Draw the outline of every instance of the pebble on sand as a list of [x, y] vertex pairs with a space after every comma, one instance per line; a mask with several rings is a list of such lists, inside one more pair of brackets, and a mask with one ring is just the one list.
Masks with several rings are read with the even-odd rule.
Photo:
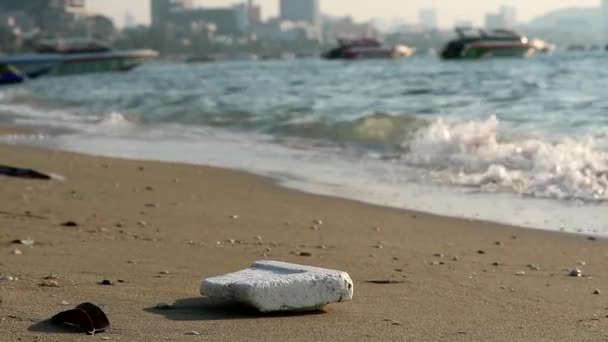
[[578, 268], [574, 268], [576, 269], [571, 270], [569, 274], [569, 276], [574, 277], [582, 277], [582, 270]]
[[76, 227], [80, 226], [74, 221], [67, 221], [63, 223], [62, 222], [61, 226], [66, 227]]
[[533, 264], [530, 264], [526, 266], [531, 270], [536, 271], [541, 271], [541, 267], [537, 265]]
[[319, 226], [324, 224], [324, 221], [320, 219], [314, 219], [313, 222], [314, 225], [319, 225]]
[[524, 271], [518, 271], [520, 272], [516, 272], [515, 275], [518, 276], [525, 276], [526, 274], [526, 272]]
[[26, 238], [28, 239], [22, 239], [14, 240], [10, 243], [15, 244], [19, 244], [30, 247], [34, 245], [35, 243], [35, 241], [30, 238]]
[[599, 289], [595, 289], [593, 292], [594, 295], [599, 295], [601, 294], [601, 290]]
[[17, 249], [16, 249], [12, 251], [12, 254], [15, 255], [22, 255], [23, 253], [21, 250]]
[[98, 283], [100, 285], [108, 286], [112, 286], [115, 284], [111, 281], [106, 279], [107, 280], [103, 280]]
[[59, 283], [55, 280], [44, 280], [39, 283], [38, 284], [39, 287], [43, 287], [58, 288], [60, 287]]
[[201, 335], [202, 334], [196, 331], [191, 331], [189, 332], [188, 332], [184, 335], [197, 336]]

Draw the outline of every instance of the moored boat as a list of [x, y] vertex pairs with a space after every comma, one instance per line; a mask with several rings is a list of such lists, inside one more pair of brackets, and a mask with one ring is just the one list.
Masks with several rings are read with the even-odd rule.
[[135, 68], [148, 60], [158, 57], [158, 52], [150, 50], [137, 50], [115, 51], [105, 46], [92, 42], [83, 42], [69, 43], [61, 42], [55, 44], [45, 43], [38, 46], [37, 53], [4, 56], [0, 56], [0, 65], [11, 65], [28, 75], [35, 75], [48, 74], [54, 76], [116, 71], [128, 71]]
[[415, 49], [402, 45], [389, 46], [384, 44], [375, 38], [363, 38], [359, 39], [338, 39], [338, 46], [330, 50], [323, 55], [323, 58], [332, 60], [333, 59], [344, 59], [348, 60], [363, 59], [387, 59], [404, 58], [412, 56], [415, 52]]
[[481, 29], [461, 28], [455, 28], [458, 38], [449, 42], [441, 53], [442, 59], [476, 59], [490, 57], [516, 57], [523, 58], [531, 56], [538, 51], [537, 46], [526, 37], [522, 36], [511, 30], [500, 29], [487, 32]]

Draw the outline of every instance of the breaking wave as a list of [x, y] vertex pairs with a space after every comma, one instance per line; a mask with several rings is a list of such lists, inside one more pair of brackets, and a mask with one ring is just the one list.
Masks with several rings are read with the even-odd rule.
[[449, 122], [444, 119], [439, 119], [416, 133], [414, 139], [408, 142], [408, 151], [402, 156], [402, 161], [409, 165], [428, 170], [436, 181], [446, 184], [473, 187], [486, 192], [513, 192], [517, 194], [535, 197], [557, 199], [591, 201], [608, 201], [608, 152], [601, 149], [593, 138], [577, 139], [566, 137], [551, 141], [537, 137], [508, 138], [500, 130], [500, 121], [494, 116], [485, 120], [461, 122]]

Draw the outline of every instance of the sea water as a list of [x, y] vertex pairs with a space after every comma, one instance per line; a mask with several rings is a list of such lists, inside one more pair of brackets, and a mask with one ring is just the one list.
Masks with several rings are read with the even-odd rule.
[[445, 63], [432, 56], [417, 56], [409, 59], [350, 62], [329, 62], [315, 59], [284, 61], [257, 61], [198, 64], [151, 63], [129, 73], [113, 73], [39, 79], [18, 87], [0, 88], [0, 122], [40, 128], [44, 135], [3, 137], [2, 142], [40, 146], [99, 155], [192, 163], [233, 168], [273, 177], [286, 186], [312, 192], [345, 197], [376, 204], [425, 211], [445, 215], [508, 223], [522, 226], [608, 236], [608, 52], [560, 53], [525, 59], [501, 59]]

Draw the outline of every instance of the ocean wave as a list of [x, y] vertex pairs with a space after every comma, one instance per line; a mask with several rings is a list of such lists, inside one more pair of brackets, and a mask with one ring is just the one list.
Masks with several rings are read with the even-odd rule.
[[485, 120], [458, 122], [450, 122], [444, 119], [438, 119], [416, 133], [414, 139], [408, 142], [408, 152], [403, 155], [401, 161], [409, 165], [428, 170], [432, 175], [434, 180], [446, 184], [473, 187], [489, 192], [510, 192], [533, 197], [569, 200], [596, 201], [608, 201], [608, 153], [600, 148], [593, 138], [577, 139], [566, 137], [552, 141], [538, 137], [526, 137], [506, 139], [505, 133], [500, 130], [500, 122], [494, 115]]
[[427, 120], [412, 116], [395, 115], [383, 113], [375, 113], [350, 121], [330, 122], [326, 120], [316, 120], [305, 122], [288, 123], [275, 126], [269, 132], [273, 134], [292, 136], [302, 138], [326, 140], [344, 145], [371, 148], [378, 148], [394, 150], [401, 150], [403, 141], [412, 137], [418, 129], [428, 124]]

